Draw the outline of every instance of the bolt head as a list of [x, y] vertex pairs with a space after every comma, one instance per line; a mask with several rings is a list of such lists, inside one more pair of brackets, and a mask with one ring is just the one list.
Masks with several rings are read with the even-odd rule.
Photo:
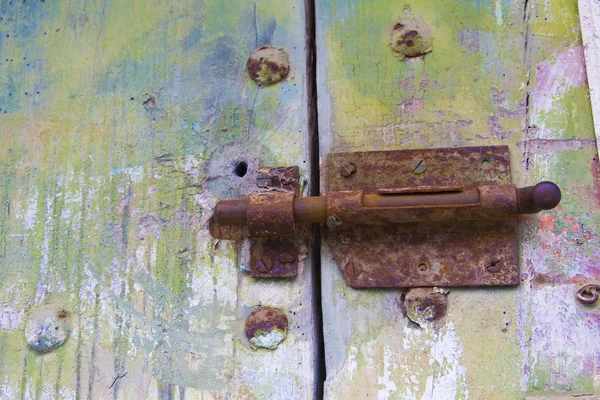
[[294, 261], [294, 257], [291, 253], [287, 252], [282, 252], [279, 256], [279, 261], [283, 263], [290, 263]]
[[71, 331], [71, 322], [70, 313], [61, 306], [49, 304], [41, 307], [31, 312], [27, 321], [25, 328], [25, 336], [27, 343], [31, 349], [40, 353], [46, 353], [51, 351], [62, 345], [70, 335]]
[[410, 167], [411, 171], [416, 174], [420, 174], [426, 171], [426, 161], [423, 159], [416, 159], [412, 161], [411, 160]]
[[401, 18], [394, 26], [390, 34], [390, 45], [393, 51], [400, 56], [402, 60], [423, 56], [432, 51], [433, 40], [431, 31], [425, 22], [420, 18]]
[[349, 177], [353, 175], [357, 172], [357, 168], [355, 164], [351, 163], [344, 163], [340, 168], [340, 175], [344, 177]]
[[269, 257], [263, 256], [257, 260], [257, 270], [262, 273], [267, 273], [271, 270], [272, 266], [272, 261]]
[[486, 270], [491, 273], [495, 273], [500, 271], [502, 268], [502, 261], [500, 260], [494, 260], [487, 265]]
[[353, 277], [357, 277], [362, 271], [361, 265], [353, 261], [351, 261], [346, 264], [345, 272], [346, 270], [347, 275]]
[[248, 59], [246, 67], [249, 76], [259, 85], [268, 85], [276, 83], [286, 78], [290, 69], [289, 62], [289, 58], [287, 54], [283, 49], [270, 46], [262, 46], [253, 53]]
[[252, 348], [261, 348], [273, 350], [284, 340], [287, 335], [288, 325], [288, 320], [285, 314], [281, 311], [277, 309], [269, 307], [259, 307], [251, 312], [246, 319], [245, 324], [245, 334]]

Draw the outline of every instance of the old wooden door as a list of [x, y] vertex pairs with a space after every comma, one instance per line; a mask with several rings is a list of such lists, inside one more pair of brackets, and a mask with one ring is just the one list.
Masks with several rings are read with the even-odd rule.
[[[0, 398], [138, 398], [258, 398], [305, 399], [313, 397], [313, 341], [311, 269], [304, 258], [297, 279], [284, 283], [252, 280], [245, 271], [248, 261], [242, 244], [215, 240], [208, 234], [207, 223], [216, 199], [238, 197], [255, 187], [256, 171], [261, 166], [299, 165], [305, 188], [309, 185], [304, 4], [300, 1], [152, 1], [4, 1], [0, 1], [0, 375]], [[246, 316], [259, 305], [275, 307], [288, 315], [287, 339], [274, 351], [251, 348], [243, 330]], [[284, 82], [260, 87], [246, 73], [247, 56], [263, 45], [282, 47], [289, 57], [289, 72]], [[29, 322], [57, 327], [57, 334], [48, 331], [37, 345], [45, 354], [28, 349], [24, 332]], [[68, 328], [72, 335], [61, 347], [54, 348]]]
[[[518, 288], [478, 289], [452, 289], [447, 296], [448, 310], [443, 327], [411, 324], [401, 310], [401, 290], [355, 290], [347, 286], [327, 247], [323, 245], [322, 287], [327, 378], [325, 389], [328, 399], [521, 399], [532, 396], [600, 394], [600, 308], [583, 306], [573, 296], [581, 285], [600, 281], [598, 157], [594, 135], [577, 7], [575, 0], [413, 1], [323, 0], [316, 2], [320, 153], [351, 151], [493, 145], [510, 146], [513, 182], [521, 186], [552, 179], [563, 189], [562, 205], [555, 210], [519, 220], [521, 284]], [[404, 62], [390, 48], [390, 31], [401, 18], [419, 19], [429, 28], [433, 43], [431, 53]]]
[[[0, 373], [0, 398], [224, 398], [306, 399], [324, 396], [331, 399], [516, 399], [600, 394], [600, 315], [598, 306], [583, 306], [573, 295], [581, 285], [600, 281], [598, 156], [594, 134], [576, 0], [412, 1], [371, 0], [143, 1], [4, 1], [0, 1]], [[281, 282], [249, 278], [248, 243], [213, 239], [207, 225], [216, 200], [242, 197], [256, 189], [257, 169], [270, 166], [299, 165], [302, 195], [318, 194], [318, 157], [332, 152], [469, 146], [509, 145], [513, 180], [519, 187], [550, 179], [561, 186], [564, 196], [560, 208], [519, 220], [521, 286], [514, 288], [449, 290], [447, 315], [437, 324], [409, 322], [402, 309], [402, 290], [358, 290], [348, 287], [326, 244], [308, 243], [301, 255], [299, 277]], [[261, 46], [280, 48], [289, 56], [289, 73], [280, 83], [256, 84], [245, 69], [248, 56]], [[260, 307], [272, 307], [287, 315], [287, 337], [250, 342], [244, 329], [247, 316]], [[390, 47], [390, 33], [400, 19], [418, 21], [434, 44], [421, 50], [426, 54], [404, 59]], [[24, 333], [45, 326], [43, 341]]]

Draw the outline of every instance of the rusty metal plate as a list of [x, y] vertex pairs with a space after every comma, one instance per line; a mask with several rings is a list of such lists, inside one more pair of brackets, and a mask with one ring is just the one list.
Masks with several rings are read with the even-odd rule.
[[251, 276], [254, 278], [291, 278], [298, 276], [298, 246], [294, 238], [282, 237], [284, 238], [254, 238], [251, 242]]
[[[516, 219], [407, 223], [387, 226], [343, 225], [330, 226], [327, 233], [327, 241], [333, 257], [351, 286], [357, 288], [438, 286], [495, 286], [518, 285], [520, 281], [517, 246]], [[385, 190], [412, 187], [451, 187], [474, 188], [481, 184], [511, 184], [508, 146], [503, 146], [462, 148], [329, 154], [323, 179], [329, 191], [362, 190], [366, 193], [380, 193]], [[347, 164], [355, 165], [355, 172], [347, 176]]]
[[[287, 237], [259, 237], [251, 238], [250, 256], [251, 276], [254, 278], [292, 278], [298, 276], [298, 261], [299, 253], [298, 238], [295, 236]], [[299, 168], [296, 166], [288, 167], [260, 168], [257, 178], [257, 186], [266, 189], [274, 189], [277, 191], [291, 192], [298, 196], [299, 192]]]
[[[366, 194], [391, 189], [433, 186], [460, 187], [471, 189], [478, 185], [487, 183], [510, 184], [511, 182], [508, 146], [491, 146], [487, 147], [476, 147], [415, 150], [336, 153], [327, 155], [325, 183], [327, 191], [362, 190]], [[347, 164], [355, 166], [357, 171], [346, 178], [341, 172]]]

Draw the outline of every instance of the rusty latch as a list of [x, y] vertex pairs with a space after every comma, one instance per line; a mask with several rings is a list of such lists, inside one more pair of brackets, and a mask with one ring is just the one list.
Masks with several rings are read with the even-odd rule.
[[326, 223], [330, 226], [343, 225], [386, 225], [404, 223], [462, 220], [497, 219], [514, 217], [520, 214], [531, 214], [556, 207], [560, 203], [561, 193], [557, 185], [551, 182], [541, 182], [536, 185], [517, 189], [515, 185], [480, 185], [473, 189], [465, 189], [461, 187], [431, 186], [379, 190], [377, 194], [365, 193], [361, 191], [342, 191], [330, 192], [327, 196], [311, 197], [297, 197], [287, 193], [264, 193], [253, 195], [244, 200], [219, 201], [214, 210], [214, 219], [217, 224], [228, 226], [248, 226], [250, 236], [283, 236], [296, 235], [296, 225], [310, 223]]
[[561, 196], [559, 187], [550, 181], [521, 189], [510, 183], [509, 155], [507, 146], [487, 147], [331, 154], [325, 161], [325, 195], [318, 197], [297, 197], [294, 193], [277, 191], [253, 194], [246, 199], [221, 201], [215, 206], [213, 218], [217, 226], [247, 226], [247, 236], [279, 238], [298, 235], [300, 228], [309, 223], [326, 223], [328, 244], [334, 257], [351, 286], [358, 287], [464, 286], [495, 285], [515, 285], [520, 282], [519, 275], [515, 224], [517, 216], [552, 209], [559, 204]]

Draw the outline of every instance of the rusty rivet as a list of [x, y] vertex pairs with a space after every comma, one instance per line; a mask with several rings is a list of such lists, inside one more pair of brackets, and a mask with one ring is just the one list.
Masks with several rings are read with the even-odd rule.
[[432, 51], [433, 38], [430, 30], [426, 23], [421, 18], [411, 17], [400, 19], [394, 26], [390, 34], [390, 43], [392, 50], [400, 56], [404, 60], [422, 56]]
[[38, 352], [43, 353], [49, 352], [62, 345], [70, 335], [71, 331], [71, 320], [69, 312], [60, 306], [54, 305], [45, 305], [33, 311], [28, 318], [25, 328], [25, 336], [29, 347]]
[[280, 262], [285, 263], [290, 263], [294, 261], [294, 259], [293, 255], [288, 252], [281, 252], [283, 253], [279, 254], [279, 258]]
[[357, 263], [353, 261], [351, 261], [346, 264], [346, 271], [347, 275], [353, 277], [357, 277], [362, 271], [360, 264]]
[[353, 175], [357, 172], [357, 168], [355, 164], [351, 163], [344, 163], [340, 168], [340, 175], [344, 177], [349, 177]]
[[269, 85], [280, 81], [286, 78], [289, 72], [289, 57], [283, 49], [270, 46], [263, 46], [258, 49], [248, 58], [246, 67], [249, 77], [260, 85]]
[[488, 272], [494, 273], [499, 272], [502, 268], [502, 264], [500, 260], [496, 260], [489, 263], [486, 268]]
[[590, 305], [596, 303], [599, 297], [600, 285], [593, 284], [589, 284], [580, 288], [577, 292], [576, 296], [579, 301], [585, 304]]
[[422, 263], [418, 265], [418, 270], [421, 272], [423, 272], [427, 271], [428, 267], [428, 265], [424, 263]]
[[262, 273], [267, 273], [271, 270], [272, 266], [272, 261], [269, 257], [263, 256], [257, 260], [257, 270]]
[[246, 319], [245, 324], [245, 334], [249, 341], [252, 348], [264, 348], [272, 350], [276, 348], [285, 338], [287, 334], [288, 324], [287, 317], [278, 309], [267, 307], [259, 307], [251, 312]]
[[426, 169], [426, 161], [422, 159], [418, 159], [411, 161], [410, 166], [412, 172], [416, 174], [420, 174], [424, 172]]

